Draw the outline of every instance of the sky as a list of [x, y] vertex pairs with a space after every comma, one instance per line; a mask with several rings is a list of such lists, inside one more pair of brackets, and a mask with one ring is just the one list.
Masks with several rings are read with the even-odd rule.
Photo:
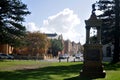
[[91, 14], [92, 9], [91, 5], [97, 1], [98, 0], [22, 0], [22, 2], [26, 4], [28, 9], [31, 13], [31, 14], [26, 16], [25, 18], [25, 22], [23, 23], [26, 27], [28, 31], [34, 32], [35, 31], [39, 31], [45, 33], [57, 33], [58, 35], [62, 34], [64, 40], [68, 40], [76, 42], [76, 43], [79, 42], [82, 44], [86, 43], [85, 42], [86, 36], [85, 26], [85, 22], [84, 21], [89, 19], [89, 18]]

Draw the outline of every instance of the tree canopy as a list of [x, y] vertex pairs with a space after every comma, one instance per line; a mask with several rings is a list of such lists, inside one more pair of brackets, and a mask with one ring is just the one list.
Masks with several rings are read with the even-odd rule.
[[62, 51], [64, 47], [61, 40], [57, 39], [59, 40], [56, 39], [52, 39], [54, 40], [51, 40], [51, 47], [53, 56], [57, 56], [59, 51]]
[[7, 44], [14, 45], [19, 42], [20, 38], [25, 34], [25, 30], [26, 30], [25, 26], [23, 26], [22, 22], [26, 20], [25, 19], [24, 17], [28, 14], [30, 14], [30, 13], [27, 8], [27, 5], [22, 2], [20, 1], [22, 0], [0, 0], [0, 44]]
[[27, 49], [28, 47], [29, 52], [28, 50], [29, 53], [34, 55], [38, 54], [42, 54], [46, 52], [45, 50], [47, 50], [50, 44], [49, 40], [46, 36], [46, 35], [39, 32], [32, 32], [34, 33], [28, 32], [25, 38], [24, 39], [24, 44], [25, 42]]
[[112, 42], [113, 44], [114, 38], [114, 34], [115, 26], [114, 28], [115, 20], [115, 16], [114, 5], [115, 5], [113, 1], [109, 0], [99, 0], [97, 3], [98, 10], [102, 11], [103, 13], [97, 16], [101, 19], [102, 19], [103, 22], [102, 27], [102, 43], [105, 44]]
[[102, 31], [102, 43], [105, 44], [110, 43], [110, 42], [114, 44], [114, 48], [113, 61], [111, 62], [115, 63], [119, 61], [120, 47], [120, 32], [119, 28], [120, 30], [120, 24], [119, 26], [120, 20], [119, 22], [120, 16], [120, 3], [119, 5], [120, 1], [118, 0], [100, 0], [97, 2], [98, 10], [99, 10], [103, 12], [103, 14], [98, 15], [99, 18], [103, 20]]

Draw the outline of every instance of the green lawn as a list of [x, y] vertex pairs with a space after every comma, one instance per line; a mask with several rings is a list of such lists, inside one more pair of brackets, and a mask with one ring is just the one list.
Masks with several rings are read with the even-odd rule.
[[[79, 77], [79, 71], [81, 70], [82, 66], [82, 62], [60, 62], [62, 63], [56, 62], [43, 62], [39, 61], [21, 60], [14, 60], [12, 61], [0, 61], [0, 80], [87, 80], [89, 79], [84, 79]], [[103, 64], [105, 65], [105, 69], [107, 74], [106, 78], [96, 79], [97, 80], [120, 80], [120, 75], [119, 77], [120, 71], [120, 63], [114, 65], [110, 65], [107, 63]]]

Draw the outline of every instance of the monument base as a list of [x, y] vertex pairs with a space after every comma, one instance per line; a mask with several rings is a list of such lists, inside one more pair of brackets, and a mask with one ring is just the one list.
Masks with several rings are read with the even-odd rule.
[[86, 72], [82, 70], [80, 72], [80, 76], [83, 77], [87, 77], [92, 79], [99, 78], [105, 78], [106, 74], [105, 71], [99, 72]]
[[105, 78], [106, 73], [105, 72], [103, 69], [102, 60], [102, 45], [100, 44], [85, 44], [84, 47], [85, 51], [84, 49], [84, 58], [83, 67], [80, 73], [80, 76], [83, 76], [91, 78]]

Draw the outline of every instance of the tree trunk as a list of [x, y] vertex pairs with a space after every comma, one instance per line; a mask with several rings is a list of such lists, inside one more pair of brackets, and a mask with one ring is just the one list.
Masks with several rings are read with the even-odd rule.
[[119, 16], [120, 18], [119, 13], [119, 0], [115, 0], [115, 29], [114, 38], [115, 42], [114, 43], [114, 48], [113, 61], [111, 62], [115, 63], [119, 62], [119, 52], [120, 54], [119, 45], [120, 47], [119, 40], [120, 42], [119, 38], [120, 40], [119, 36], [120, 38], [119, 31]]

